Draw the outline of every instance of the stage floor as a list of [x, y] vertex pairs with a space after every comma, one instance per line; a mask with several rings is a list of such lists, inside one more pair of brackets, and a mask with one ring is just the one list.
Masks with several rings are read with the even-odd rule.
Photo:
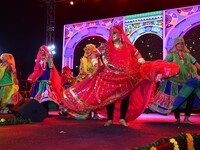
[[[175, 121], [173, 113], [168, 116], [163, 116], [158, 114], [152, 113], [147, 114], [143, 113], [138, 119], [129, 123], [129, 127], [125, 127], [117, 123], [108, 127], [104, 127], [105, 120], [83, 120], [67, 119], [59, 116], [57, 111], [51, 111], [48, 116], [42, 122], [32, 123], [33, 124], [14, 125], [0, 126], [0, 144], [1, 149], [12, 150], [21, 150], [25, 149], [32, 150], [92, 150], [130, 150], [131, 148], [140, 147], [144, 145], [147, 145], [161, 138], [168, 138], [179, 135], [181, 133], [200, 133], [200, 112], [193, 113], [190, 119], [195, 125], [185, 125], [187, 124], [174, 125], [173, 122]], [[0, 115], [0, 118], [7, 116], [5, 115]]]

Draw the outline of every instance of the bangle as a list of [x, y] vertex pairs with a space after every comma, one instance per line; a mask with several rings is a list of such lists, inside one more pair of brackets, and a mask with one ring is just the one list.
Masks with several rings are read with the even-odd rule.
[[98, 60], [95, 58], [94, 57], [91, 61], [94, 67], [95, 64], [98, 64]]
[[134, 54], [135, 57], [139, 52], [138, 49]]
[[143, 59], [142, 57], [138, 59], [138, 63], [142, 64], [145, 63], [144, 57]]

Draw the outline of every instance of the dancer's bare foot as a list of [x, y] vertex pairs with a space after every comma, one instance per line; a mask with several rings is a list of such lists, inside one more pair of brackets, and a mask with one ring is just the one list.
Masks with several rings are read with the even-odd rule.
[[179, 125], [180, 123], [180, 119], [177, 119], [176, 122], [174, 122], [175, 125]]
[[110, 126], [112, 124], [112, 120], [108, 120], [104, 125], [105, 126]]
[[128, 125], [125, 120], [126, 119], [120, 119], [119, 122], [124, 126], [128, 127]]
[[68, 113], [68, 112], [64, 110], [60, 110], [59, 113], [59, 115], [64, 117], [65, 119], [67, 117]]
[[103, 120], [97, 115], [99, 114], [94, 114], [93, 119], [96, 120]]
[[190, 121], [185, 119], [183, 123], [186, 124], [192, 125], [194, 124]]

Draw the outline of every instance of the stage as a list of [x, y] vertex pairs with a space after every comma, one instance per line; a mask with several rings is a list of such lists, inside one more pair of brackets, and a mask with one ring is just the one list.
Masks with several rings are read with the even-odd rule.
[[[150, 144], [151, 143], [161, 138], [171, 138], [172, 136], [176, 136], [182, 133], [200, 133], [200, 112], [194, 112], [190, 118], [194, 125], [188, 125], [184, 124], [176, 125], [172, 123], [175, 121], [173, 113], [168, 116], [163, 116], [158, 114], [152, 113], [147, 114], [143, 113], [138, 119], [129, 123], [129, 127], [125, 127], [117, 123], [108, 127], [104, 127], [105, 120], [83, 120], [67, 119], [59, 116], [57, 111], [51, 111], [48, 116], [41, 122], [37, 122], [29, 124], [12, 125], [2, 126], [0, 128], [0, 137], [1, 149], [12, 150], [20, 150], [24, 149], [33, 150], [40, 150], [38, 149], [47, 150], [104, 150], [128, 150]], [[8, 115], [0, 115], [0, 118], [4, 118], [12, 116], [12, 114]]]

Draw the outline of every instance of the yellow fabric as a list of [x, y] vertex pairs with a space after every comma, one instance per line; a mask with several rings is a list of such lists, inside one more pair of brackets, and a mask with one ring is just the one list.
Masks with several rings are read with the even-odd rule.
[[1, 107], [3, 107], [4, 108], [8, 103], [11, 99], [12, 95], [13, 97], [14, 91], [13, 85], [11, 86], [6, 86], [2, 87], [1, 91], [2, 90], [3, 90], [3, 94], [1, 100], [2, 100], [1, 103]]
[[88, 47], [89, 47], [92, 53], [96, 51], [96, 46], [92, 44], [87, 44], [83, 50], [85, 51], [87, 46]]
[[6, 58], [6, 62], [10, 65], [13, 65], [15, 68], [15, 61], [13, 55], [8, 53], [4, 53], [1, 55], [1, 59], [3, 56], [5, 60]]
[[0, 65], [0, 80], [3, 78], [5, 71], [7, 67], [5, 66], [1, 66], [1, 63]]
[[19, 88], [19, 86], [14, 84], [14, 76], [13, 72], [16, 72], [15, 65], [15, 61], [13, 55], [8, 53], [4, 53], [0, 56], [2, 60], [5, 60], [5, 62], [2, 62], [0, 65], [0, 79], [1, 81], [5, 73], [6, 68], [9, 67], [11, 71], [11, 77], [12, 83], [11, 85], [3, 86], [1, 87], [0, 92], [1, 97], [0, 98], [1, 102], [1, 106], [2, 108], [6, 107], [7, 104], [11, 104], [12, 102], [12, 97], [14, 94], [14, 93], [18, 92]]
[[88, 62], [86, 57], [83, 57], [82, 60], [83, 68], [84, 72], [87, 72], [87, 66]]
[[15, 84], [13, 86], [14, 90], [14, 94], [15, 93], [19, 91], [19, 86]]
[[[9, 66], [11, 70], [11, 72], [15, 71], [13, 72], [17, 71], [15, 69], [15, 60], [12, 54], [8, 53], [5, 53], [1, 54], [0, 58], [1, 56], [1, 60], [3, 57], [6, 61], [7, 63], [8, 64], [3, 66], [3, 64], [1, 68], [0, 66], [0, 80], [1, 80], [5, 72], [5, 69]], [[14, 75], [12, 74], [11, 73], [12, 81], [14, 81]]]

